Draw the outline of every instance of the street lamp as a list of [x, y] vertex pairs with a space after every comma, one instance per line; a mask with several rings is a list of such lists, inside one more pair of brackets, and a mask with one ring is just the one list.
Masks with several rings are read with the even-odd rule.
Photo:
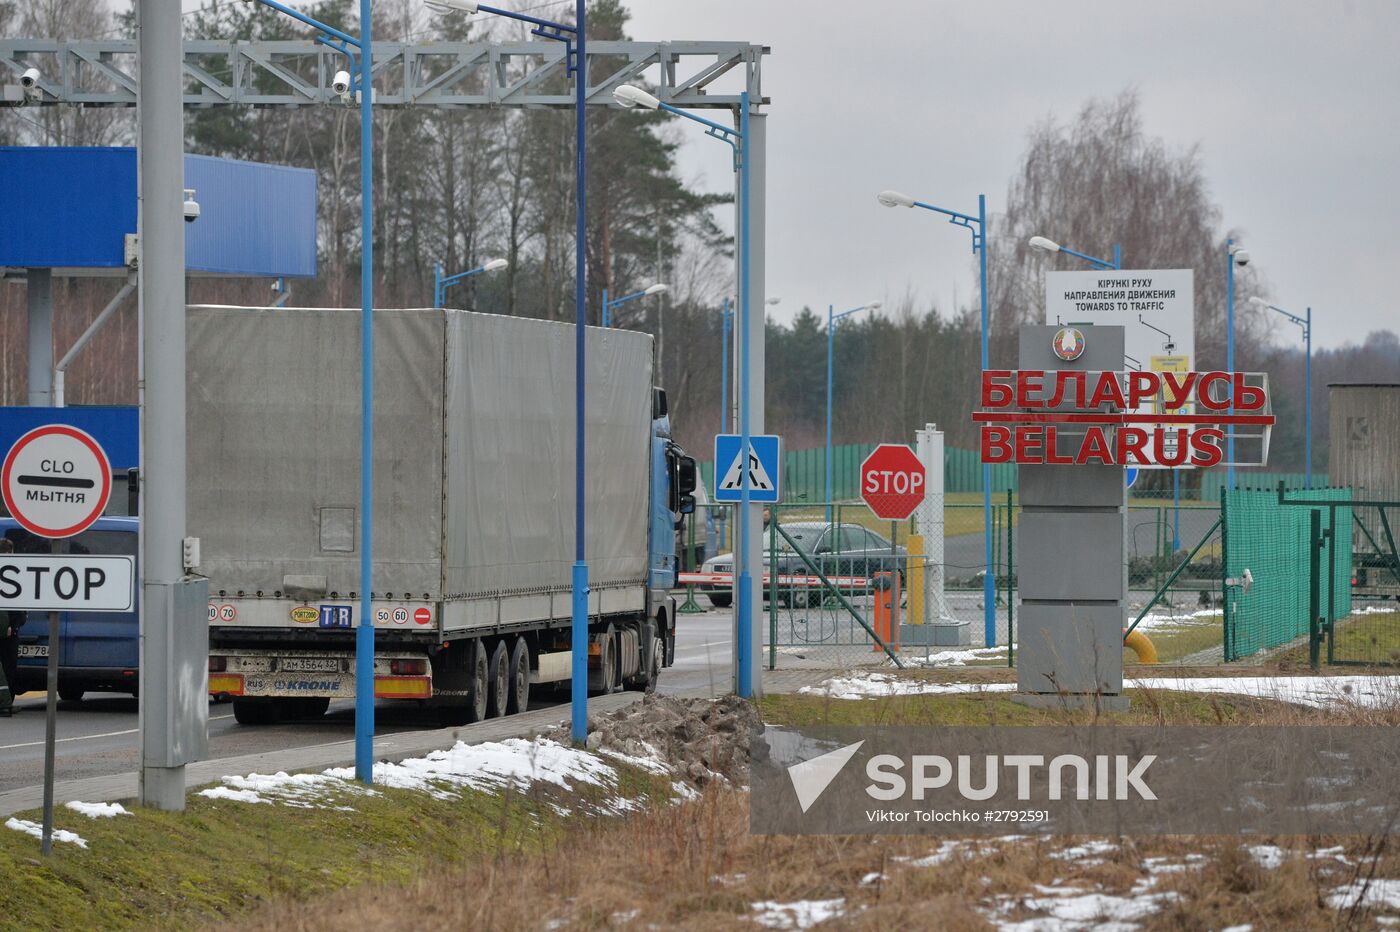
[[[731, 432], [733, 423], [732, 413], [729, 407], [728, 397], [729, 383], [728, 366], [730, 335], [730, 329], [732, 325], [733, 313], [731, 309], [731, 296], [726, 296], [723, 301], [722, 312], [722, 333], [721, 412], [720, 433]], [[765, 306], [775, 306], [781, 302], [781, 298], [774, 296], [765, 299]]]
[[1036, 235], [1030, 238], [1027, 245], [1034, 250], [1050, 253], [1058, 253], [1062, 252], [1080, 259], [1101, 270], [1121, 270], [1121, 247], [1115, 243], [1114, 250], [1114, 257], [1111, 261], [1097, 258], [1071, 249], [1045, 237]]
[[1311, 307], [1306, 308], [1305, 317], [1300, 317], [1272, 304], [1257, 296], [1251, 296], [1248, 301], [1257, 306], [1277, 312], [1301, 328], [1305, 351], [1304, 379], [1305, 383], [1305, 487], [1310, 489], [1312, 473], [1311, 440], [1312, 398], [1311, 367]]
[[[967, 228], [971, 234], [973, 252], [979, 256], [980, 278], [981, 326], [980, 332], [981, 366], [983, 372], [989, 368], [989, 300], [988, 293], [987, 226], [985, 195], [979, 195], [977, 216], [944, 209], [915, 199], [897, 191], [886, 190], [877, 194], [877, 200], [885, 207], [919, 207], [949, 217], [949, 223]], [[993, 558], [991, 491], [991, 464], [982, 463], [984, 528], [984, 554], [986, 569], [983, 588], [984, 602], [984, 634], [986, 647], [994, 646], [996, 637], [995, 594], [995, 570]]]
[[361, 239], [361, 384], [360, 593], [361, 609], [355, 637], [355, 778], [366, 784], [372, 783], [374, 720], [374, 639], [372, 599], [373, 541], [373, 392], [374, 376], [373, 311], [373, 245], [372, 0], [359, 0], [360, 34], [358, 38], [326, 25], [274, 0], [258, 1], [319, 31], [318, 41], [340, 51], [349, 59], [352, 70], [335, 74], [332, 87], [345, 99], [357, 94], [360, 111], [360, 179], [362, 224]]
[[[585, 438], [586, 238], [587, 233], [586, 166], [586, 0], [575, 0], [575, 24], [571, 26], [466, 0], [424, 0], [427, 5], [440, 12], [486, 13], [520, 21], [530, 25], [532, 35], [565, 43], [566, 75], [574, 75], [576, 122], [575, 135], [576, 205], [575, 306], [576, 314], [575, 384], [576, 400], [575, 475], [575, 560], [571, 583], [571, 732], [573, 740], [581, 744], [587, 737], [588, 595], [588, 567], [585, 557]], [[367, 12], [370, 0], [361, 0], [363, 7]]]
[[435, 265], [434, 280], [434, 308], [445, 308], [445, 293], [446, 289], [473, 275], [498, 271], [508, 267], [508, 261], [502, 258], [496, 258], [488, 261], [481, 266], [452, 276], [444, 277], [441, 264]]
[[[1227, 390], [1229, 394], [1229, 403], [1228, 414], [1234, 415], [1233, 375], [1235, 370], [1234, 357], [1234, 272], [1236, 265], [1243, 267], [1249, 263], [1251, 254], [1228, 237], [1226, 241], [1227, 287], [1227, 318], [1226, 322], [1227, 352], [1226, 369], [1231, 375], [1231, 386]], [[1235, 487], [1234, 426], [1232, 422], [1227, 433], [1227, 488], [1232, 491]]]
[[[615, 102], [626, 108], [640, 107], [664, 111], [702, 125], [706, 134], [727, 143], [732, 149], [734, 168], [738, 175], [740, 213], [739, 222], [739, 266], [740, 364], [742, 368], [740, 395], [740, 456], [745, 465], [751, 452], [750, 397], [750, 250], [749, 219], [750, 215], [749, 98], [747, 91], [741, 92], [737, 129], [708, 120], [660, 101], [656, 96], [636, 86], [623, 84], [613, 90]], [[738, 574], [738, 611], [736, 621], [736, 649], [738, 693], [748, 699], [754, 694], [755, 649], [752, 640], [754, 616], [753, 591], [753, 572], [758, 554], [751, 549], [750, 531], [752, 506], [750, 469], [741, 467], [740, 510], [740, 534], [743, 550], [734, 549], [742, 568]]]
[[602, 326], [606, 328], [611, 326], [611, 313], [612, 309], [624, 303], [644, 297], [667, 292], [669, 286], [663, 283], [655, 283], [640, 291], [618, 298], [609, 300], [607, 287], [602, 290]]
[[842, 319], [864, 310], [877, 310], [883, 305], [877, 300], [838, 314], [834, 314], [834, 306], [829, 305], [827, 336], [826, 434], [825, 465], [826, 521], [830, 524], [833, 514], [833, 456], [832, 433], [833, 385], [834, 324]]

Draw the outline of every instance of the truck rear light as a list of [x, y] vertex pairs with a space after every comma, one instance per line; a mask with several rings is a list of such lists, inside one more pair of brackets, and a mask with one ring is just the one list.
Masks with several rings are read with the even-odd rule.
[[391, 675], [400, 676], [414, 676], [427, 674], [427, 661], [423, 659], [394, 659], [389, 662]]
[[209, 672], [224, 672], [227, 668], [227, 659], [224, 657], [210, 656], [208, 659], [208, 668]]

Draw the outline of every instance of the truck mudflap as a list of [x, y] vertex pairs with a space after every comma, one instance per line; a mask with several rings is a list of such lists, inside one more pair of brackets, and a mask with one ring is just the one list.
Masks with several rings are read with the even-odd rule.
[[[246, 697], [321, 697], [333, 699], [348, 699], [356, 696], [353, 652], [239, 649], [227, 651], [211, 648], [209, 660], [209, 693], [213, 696]], [[375, 697], [386, 699], [427, 699], [433, 696], [431, 666], [425, 654], [408, 652], [379, 652], [374, 659]]]

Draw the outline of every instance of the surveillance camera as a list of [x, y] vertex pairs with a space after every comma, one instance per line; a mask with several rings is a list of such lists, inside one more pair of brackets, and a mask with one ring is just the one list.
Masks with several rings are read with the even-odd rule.
[[1248, 265], [1251, 257], [1247, 250], [1240, 249], [1235, 252], [1234, 259], [1239, 266], [1243, 267]]
[[201, 211], [200, 206], [195, 199], [195, 189], [184, 189], [183, 214], [185, 222], [192, 223], [199, 218]]
[[23, 88], [30, 90], [35, 89], [41, 77], [41, 72], [36, 68], [32, 67], [25, 70], [20, 77], [20, 82]]
[[332, 90], [337, 94], [343, 97], [348, 95], [350, 88], [350, 74], [343, 70], [336, 73], [332, 82]]

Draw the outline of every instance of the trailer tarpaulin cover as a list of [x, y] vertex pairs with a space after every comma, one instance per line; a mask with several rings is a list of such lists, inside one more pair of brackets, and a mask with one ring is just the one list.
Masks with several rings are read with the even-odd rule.
[[[574, 458], [573, 327], [565, 324], [456, 311], [376, 310], [374, 590], [412, 598], [457, 598], [501, 592], [567, 590], [573, 558]], [[193, 307], [188, 322], [188, 529], [202, 541], [202, 567], [214, 591], [275, 594], [287, 575], [325, 576], [327, 591], [343, 597], [359, 589], [360, 317], [355, 310]], [[652, 338], [636, 332], [590, 329], [588, 336], [588, 556], [595, 585], [645, 579]]]

